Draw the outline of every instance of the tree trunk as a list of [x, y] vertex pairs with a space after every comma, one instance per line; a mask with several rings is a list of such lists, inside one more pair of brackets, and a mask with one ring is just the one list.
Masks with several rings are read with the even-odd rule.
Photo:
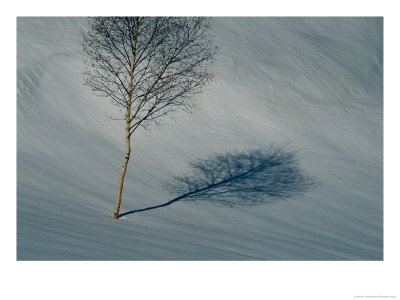
[[119, 215], [119, 211], [121, 203], [123, 186], [125, 176], [127, 168], [128, 163], [130, 158], [131, 151], [130, 142], [130, 135], [129, 130], [130, 122], [126, 122], [126, 152], [123, 163], [119, 181], [117, 197], [113, 216], [114, 219], [118, 219]]
[[[132, 86], [134, 69], [136, 48], [139, 26], [139, 16], [136, 19], [136, 29], [133, 43], [131, 64], [128, 91], [128, 95], [127, 108], [125, 117], [126, 125], [126, 152], [123, 164], [119, 181], [117, 197], [113, 217], [114, 219], [118, 219], [122, 196], [123, 184], [126, 172], [127, 167], [129, 160], [131, 151], [130, 140], [131, 133], [130, 132], [130, 125], [132, 121], [131, 115], [132, 95]], [[138, 111], [140, 108], [139, 104]]]

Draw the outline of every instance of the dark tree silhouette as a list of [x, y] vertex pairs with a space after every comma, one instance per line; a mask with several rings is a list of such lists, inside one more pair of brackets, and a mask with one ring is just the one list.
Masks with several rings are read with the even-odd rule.
[[167, 206], [178, 201], [203, 201], [231, 207], [250, 206], [270, 203], [300, 195], [308, 191], [317, 183], [302, 171], [294, 152], [288, 152], [276, 147], [272, 147], [267, 150], [256, 150], [244, 152], [220, 154], [216, 154], [207, 159], [201, 160], [191, 163], [192, 175], [175, 177], [166, 187], [172, 194], [179, 196], [163, 204], [124, 213], [120, 216]]
[[83, 50], [85, 54], [85, 63], [86, 67], [84, 71], [85, 82], [97, 95], [109, 97], [115, 105], [120, 106], [124, 114], [119, 118], [125, 121], [125, 141], [126, 151], [119, 181], [117, 197], [113, 217], [118, 218], [122, 195], [123, 184], [127, 167], [131, 154], [131, 136], [140, 126], [147, 127], [153, 124], [159, 124], [162, 117], [178, 109], [190, 111], [194, 108], [194, 96], [202, 91], [203, 87], [212, 79], [213, 75], [209, 68], [214, 59], [216, 51], [210, 31], [211, 22], [210, 18], [195, 17], [191, 18], [175, 17], [98, 17], [88, 19], [88, 30], [83, 33]]
[[175, 194], [185, 194], [187, 201], [201, 200], [229, 206], [251, 206], [265, 203], [269, 203], [277, 200], [291, 197], [304, 192], [310, 188], [312, 180], [301, 171], [294, 153], [284, 151], [280, 148], [272, 148], [266, 151], [258, 150], [229, 154], [217, 154], [205, 160], [201, 160], [191, 163], [192, 171], [192, 175], [179, 177], [174, 178], [173, 182], [169, 184], [169, 190]]

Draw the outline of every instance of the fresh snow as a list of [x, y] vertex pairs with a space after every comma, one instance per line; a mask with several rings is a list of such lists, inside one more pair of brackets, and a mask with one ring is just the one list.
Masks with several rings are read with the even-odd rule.
[[17, 18], [17, 260], [383, 260], [383, 105], [382, 18], [216, 18], [213, 28], [216, 42], [220, 49], [215, 66], [215, 79], [198, 98], [198, 110], [193, 114], [178, 112], [162, 126], [136, 132], [132, 141], [132, 158], [129, 164], [124, 186], [121, 213], [161, 205], [179, 196], [170, 192], [168, 185], [175, 177], [193, 175], [192, 162], [209, 160], [217, 153], [227, 156], [254, 150], [282, 149], [283, 153], [293, 153], [297, 159], [299, 172], [314, 182], [311, 188], [283, 199], [271, 198], [269, 202], [256, 205], [231, 207], [202, 199], [182, 199], [166, 206], [128, 214], [117, 220], [111, 219], [124, 152], [124, 125], [106, 116], [118, 116], [118, 110], [108, 99], [97, 97], [83, 84], [80, 32], [86, 25], [86, 18]]

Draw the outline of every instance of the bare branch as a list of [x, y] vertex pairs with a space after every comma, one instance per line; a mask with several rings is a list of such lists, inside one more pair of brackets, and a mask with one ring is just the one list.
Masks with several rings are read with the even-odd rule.
[[[147, 126], [160, 123], [158, 119], [178, 109], [188, 110], [193, 107], [194, 96], [201, 92], [203, 88], [213, 77], [210, 67], [214, 60], [216, 49], [212, 42], [213, 37], [210, 33], [211, 20], [207, 18], [157, 17], [104, 17], [99, 18], [89, 18], [88, 31], [83, 33], [83, 49], [86, 56], [85, 62], [86, 68], [84, 72], [85, 82], [97, 95], [109, 97], [118, 106], [131, 109], [129, 122], [136, 122], [130, 126], [131, 133], [141, 125]], [[133, 68], [131, 75], [131, 57], [133, 48], [135, 57]], [[133, 79], [129, 87], [130, 78]]]

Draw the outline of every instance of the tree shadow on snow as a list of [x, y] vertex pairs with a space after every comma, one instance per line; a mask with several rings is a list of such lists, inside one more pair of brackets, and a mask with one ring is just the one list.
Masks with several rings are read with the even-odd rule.
[[204, 160], [198, 160], [191, 163], [192, 175], [175, 177], [166, 187], [173, 195], [181, 195], [160, 205], [130, 211], [120, 214], [120, 217], [131, 214], [168, 206], [178, 201], [201, 201], [231, 207], [252, 206], [271, 203], [302, 194], [311, 189], [316, 183], [300, 169], [295, 153], [285, 151], [281, 148], [271, 147], [266, 150], [256, 150], [234, 153], [216, 154]]

